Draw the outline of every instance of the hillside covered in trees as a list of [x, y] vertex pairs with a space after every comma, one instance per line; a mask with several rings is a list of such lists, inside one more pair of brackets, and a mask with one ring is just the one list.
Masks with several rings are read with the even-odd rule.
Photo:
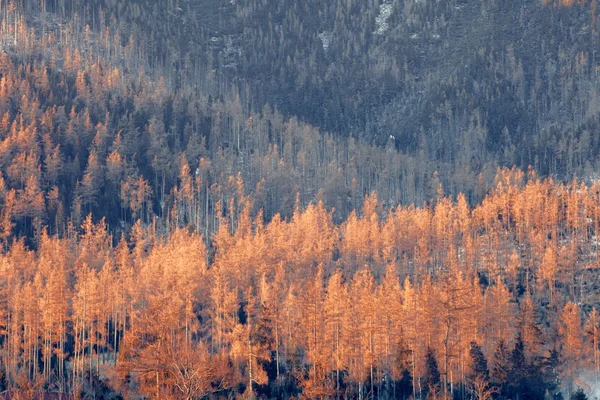
[[265, 226], [262, 215], [250, 218], [251, 203], [243, 197], [236, 218], [219, 217], [217, 230], [207, 247], [203, 236], [173, 219], [169, 235], [160, 235], [155, 225], [134, 224], [129, 237], [112, 238], [104, 220], [94, 225], [90, 215], [79, 229], [61, 237], [42, 231], [35, 251], [27, 248], [22, 240], [14, 240], [0, 260], [3, 384], [28, 392], [46, 388], [105, 398], [114, 396], [174, 399], [217, 397], [316, 398], [510, 398], [547, 399], [595, 388], [600, 371], [600, 334], [597, 230], [600, 225], [600, 187], [573, 182], [566, 186], [515, 171], [501, 170], [497, 177], [497, 188], [476, 207], [471, 209], [462, 195], [455, 203], [440, 193], [434, 205], [425, 208], [401, 207], [386, 212], [374, 194], [366, 199], [363, 208], [338, 226], [321, 203], [296, 208], [288, 221], [276, 216]]
[[406, 399], [584, 399], [600, 395], [600, 294], [598, 244], [600, 224], [598, 63], [596, 1], [405, 0], [401, 1], [233, 1], [42, 0], [38, 1], [0, 1], [0, 391], [14, 398], [33, 398], [43, 392], [99, 399], [305, 398]]

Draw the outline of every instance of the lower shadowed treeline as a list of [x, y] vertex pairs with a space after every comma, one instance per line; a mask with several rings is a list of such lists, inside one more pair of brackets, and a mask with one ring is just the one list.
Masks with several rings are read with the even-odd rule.
[[81, 227], [58, 237], [42, 232], [36, 250], [29, 250], [22, 239], [9, 237], [0, 259], [0, 315], [2, 388], [31, 394], [37, 391], [60, 391], [104, 398], [196, 399], [206, 397], [323, 398], [381, 398], [530, 399], [567, 398], [579, 388], [590, 392], [598, 381], [600, 366], [600, 317], [598, 313], [598, 230], [600, 223], [600, 183], [589, 186], [574, 181], [566, 185], [538, 179], [532, 171], [499, 170], [494, 190], [472, 209], [462, 195], [454, 202], [441, 193], [427, 208], [401, 207], [385, 212], [374, 194], [365, 199], [363, 208], [338, 225], [321, 203], [297, 206], [289, 221], [275, 216], [266, 226], [261, 216], [250, 218], [251, 198], [242, 198], [235, 220], [222, 208], [216, 233], [208, 240], [175, 218], [162, 234], [155, 224], [136, 223], [127, 237], [112, 238], [103, 220], [94, 223], [90, 214]]

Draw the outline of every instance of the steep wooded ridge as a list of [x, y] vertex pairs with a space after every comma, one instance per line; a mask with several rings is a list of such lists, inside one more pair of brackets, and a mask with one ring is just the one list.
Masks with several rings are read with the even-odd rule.
[[[391, 140], [399, 152], [429, 161], [428, 176], [438, 169], [445, 186], [453, 195], [468, 191], [482, 169], [489, 169], [488, 179], [492, 180], [497, 165], [533, 167], [539, 172], [570, 180], [574, 173], [587, 178], [597, 170], [596, 160], [600, 146], [597, 137], [599, 105], [598, 96], [598, 26], [595, 0], [563, 1], [529, 0], [487, 1], [331, 1], [326, 3], [316, 0], [273, 3], [261, 0], [228, 1], [208, 0], [172, 1], [101, 1], [96, 8], [71, 6], [92, 28], [103, 30], [105, 23], [119, 27], [125, 42], [131, 33], [154, 69], [180, 88], [191, 81], [203, 86], [203, 92], [218, 97], [239, 93], [245, 111], [260, 112], [266, 103], [288, 118], [293, 116], [335, 136], [360, 138], [383, 147]], [[425, 199], [410, 198], [418, 203]]]
[[0, 389], [25, 399], [46, 391], [86, 398], [198, 399], [202, 398], [515, 399], [583, 398], [600, 394], [600, 290], [597, 234], [600, 228], [600, 185], [596, 182], [600, 149], [596, 3], [592, 1], [337, 1], [193, 0], [185, 1], [0, 1]]
[[[187, 25], [206, 33], [195, 40], [198, 48], [212, 50], [210, 64], [232, 81], [247, 103], [258, 109], [267, 103], [289, 116], [294, 116], [324, 130], [344, 136], [360, 137], [384, 146], [391, 133], [399, 150], [413, 155], [423, 151], [428, 159], [436, 160], [438, 169], [462, 171], [471, 179], [486, 164], [533, 166], [539, 171], [568, 178], [585, 167], [585, 160], [598, 153], [598, 143], [592, 134], [598, 123], [598, 34], [594, 1], [559, 2], [521, 1], [334, 1], [270, 2], [250, 0], [227, 2], [205, 14], [197, 14], [208, 1], [172, 3], [175, 10], [182, 10]], [[181, 53], [190, 49], [180, 46]]]

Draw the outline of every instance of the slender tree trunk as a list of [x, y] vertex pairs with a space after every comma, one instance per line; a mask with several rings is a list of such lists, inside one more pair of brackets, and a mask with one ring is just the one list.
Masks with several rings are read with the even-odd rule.
[[373, 383], [374, 378], [373, 357], [373, 336], [372, 332], [369, 332], [369, 337], [370, 357], [370, 393], [369, 398], [373, 398], [374, 388], [374, 381]]
[[276, 321], [275, 326], [275, 336], [276, 356], [276, 380], [279, 381], [280, 371], [279, 350], [279, 337], [278, 324]]
[[248, 392], [251, 399], [253, 398], [253, 393], [252, 384], [253, 380], [252, 359], [252, 350], [250, 338], [250, 326], [248, 326], [248, 337], [247, 341], [248, 349], [248, 376], [249, 374], [248, 381]]

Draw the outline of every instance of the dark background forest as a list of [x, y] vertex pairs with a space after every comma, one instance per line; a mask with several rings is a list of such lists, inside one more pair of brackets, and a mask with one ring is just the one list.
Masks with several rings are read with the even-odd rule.
[[99, 398], [303, 397], [308, 398], [582, 398], [595, 396], [600, 366], [597, 270], [600, 89], [596, 0], [457, 0], [327, 1], [207, 0], [155, 1], [121, 0], [0, 1], [0, 238], [2, 242], [0, 306], [1, 389], [26, 397], [44, 391]]
[[[83, 88], [70, 81], [63, 96], [38, 105], [44, 110], [51, 106], [63, 107], [67, 117], [72, 110], [82, 120], [87, 112], [93, 132], [99, 122], [109, 129], [98, 161], [102, 166], [118, 132], [122, 142], [134, 142], [124, 155], [152, 185], [160, 201], [171, 192], [181, 168], [179, 157], [183, 152], [191, 169], [195, 171], [201, 157], [214, 162], [219, 151], [233, 169], [203, 182], [208, 187], [240, 172], [247, 190], [270, 204], [260, 204], [267, 219], [278, 211], [289, 217], [297, 192], [303, 205], [319, 197], [342, 219], [373, 190], [388, 205], [429, 202], [441, 183], [448, 194], [465, 193], [471, 205], [477, 203], [488, 190], [499, 166], [533, 168], [540, 174], [568, 180], [576, 175], [588, 183], [596, 179], [598, 147], [598, 78], [596, 5], [594, 1], [456, 1], [332, 2], [200, 1], [106, 1], [87, 3], [42, 0], [24, 3], [23, 24], [29, 21], [39, 43], [39, 35], [51, 34], [55, 43], [44, 51], [79, 51], [81, 65], [62, 66], [65, 54], [50, 56], [58, 69], [47, 69], [47, 74], [79, 74]], [[74, 148], [58, 142], [67, 162], [77, 161], [70, 185], [81, 181], [92, 147], [92, 131]], [[90, 86], [93, 64], [100, 80], [117, 67], [121, 80], [118, 94]], [[256, 173], [257, 165], [270, 154], [286, 164], [272, 173]], [[98, 195], [116, 198], [101, 178]], [[65, 189], [66, 208], [74, 202], [76, 191]], [[30, 55], [45, 65], [49, 62], [34, 50]], [[151, 209], [163, 217], [155, 198]], [[96, 214], [112, 217], [105, 208]], [[156, 175], [165, 175], [159, 188]]]

